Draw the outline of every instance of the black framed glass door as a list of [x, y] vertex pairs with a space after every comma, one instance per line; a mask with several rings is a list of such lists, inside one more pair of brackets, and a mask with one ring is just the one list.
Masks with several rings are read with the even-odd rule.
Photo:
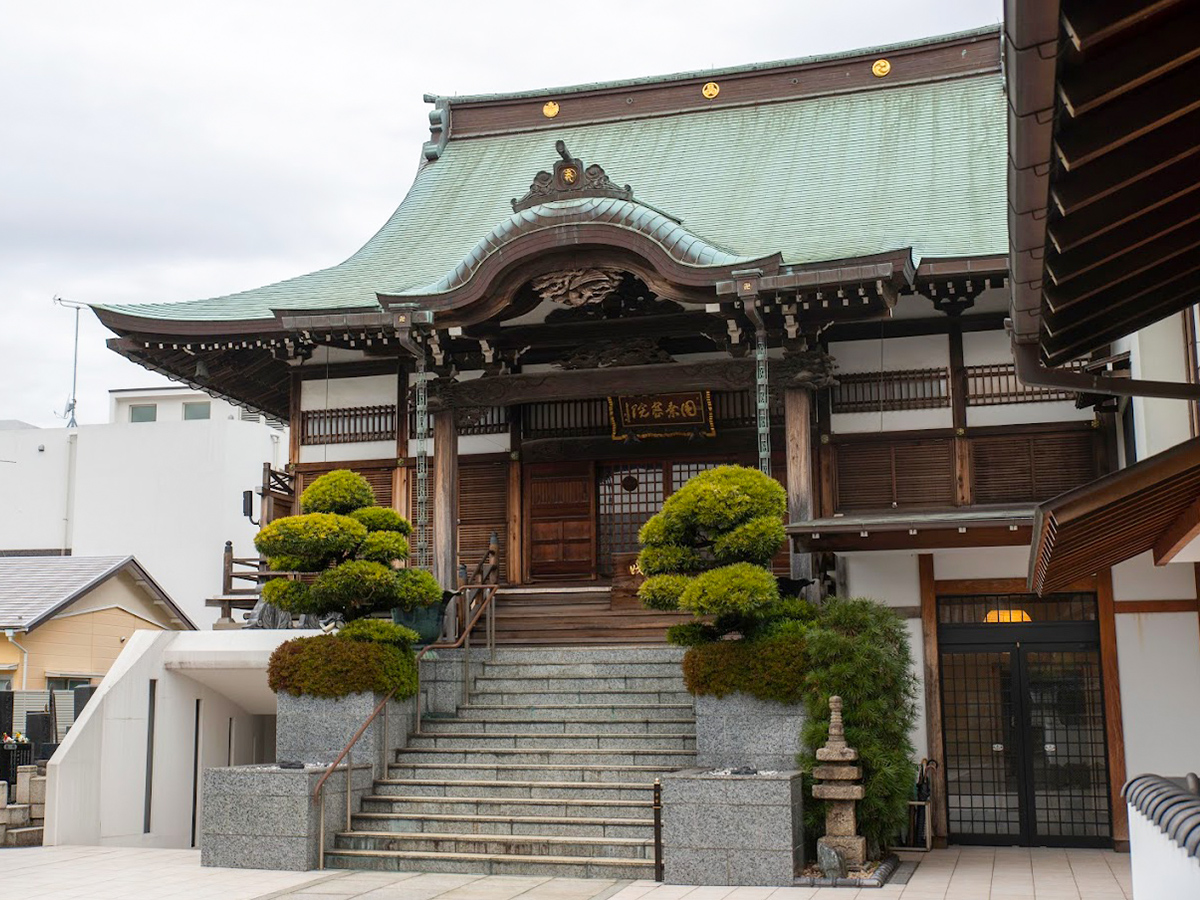
[[993, 597], [979, 617], [942, 610], [939, 597], [939, 638], [949, 838], [959, 843], [1065, 846], [1111, 846], [1111, 831], [1106, 738], [1099, 644], [1094, 618], [1048, 621], [1046, 616], [1089, 614], [1090, 606], [1076, 597], [1073, 604], [1054, 609], [1033, 598], [1009, 605], [1017, 614], [996, 615], [994, 610], [1007, 608]]

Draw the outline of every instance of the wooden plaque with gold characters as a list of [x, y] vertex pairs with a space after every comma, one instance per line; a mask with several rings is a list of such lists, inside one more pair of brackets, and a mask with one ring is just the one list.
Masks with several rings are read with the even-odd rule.
[[627, 441], [631, 439], [672, 437], [715, 436], [715, 431], [711, 391], [691, 391], [689, 392], [608, 397], [608, 401], [613, 441]]

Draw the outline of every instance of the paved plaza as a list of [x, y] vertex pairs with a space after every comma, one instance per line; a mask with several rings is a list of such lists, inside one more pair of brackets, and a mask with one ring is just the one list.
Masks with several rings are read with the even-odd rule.
[[269, 900], [280, 897], [312, 900], [660, 900], [867, 900], [871, 897], [914, 900], [1128, 900], [1132, 897], [1128, 855], [1096, 850], [1066, 850], [999, 848], [955, 848], [922, 855], [919, 867], [906, 885], [891, 884], [880, 889], [780, 888], [658, 885], [648, 881], [624, 882], [559, 878], [329, 871], [303, 872], [201, 868], [198, 851], [101, 847], [40, 847], [0, 850], [0, 869], [9, 895], [27, 900]]

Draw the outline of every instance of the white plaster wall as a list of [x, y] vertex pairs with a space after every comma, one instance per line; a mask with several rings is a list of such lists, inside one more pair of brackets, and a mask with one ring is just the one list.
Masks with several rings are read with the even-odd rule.
[[299, 462], [305, 463], [316, 462], [349, 462], [366, 460], [395, 459], [397, 446], [395, 440], [319, 445], [302, 445], [299, 450]]
[[[1182, 382], [1187, 380], [1185, 343], [1182, 314], [1166, 318], [1136, 333], [1130, 341], [1132, 377], [1140, 379]], [[1134, 397], [1135, 431], [1138, 460], [1144, 459], [1191, 438], [1187, 404], [1185, 400]]]
[[1200, 624], [1196, 613], [1117, 614], [1116, 619], [1118, 658], [1127, 772], [1131, 776], [1147, 773], [1176, 776], [1200, 770], [1200, 667]]
[[1189, 563], [1172, 563], [1165, 566], [1154, 566], [1151, 552], [1146, 552], [1114, 567], [1113, 572], [1114, 600], [1156, 600], [1189, 599], [1196, 597], [1196, 582], [1194, 566]]
[[239, 418], [240, 408], [225, 400], [213, 397], [201, 391], [193, 391], [182, 388], [167, 388], [160, 390], [130, 390], [122, 389], [110, 391], [110, 424], [120, 423], [146, 425], [152, 423], [130, 423], [130, 406], [152, 404], [156, 406], [156, 422], [166, 422], [183, 421], [183, 403], [210, 402], [210, 418], [215, 419]]
[[4, 511], [0, 516], [0, 551], [70, 548], [70, 487], [72, 480], [71, 446], [77, 434], [76, 430], [30, 428], [0, 431], [0, 496]]
[[301, 384], [301, 409], [305, 411], [381, 405], [395, 405], [397, 401], [398, 384], [397, 375], [378, 375], [304, 380]]
[[[138, 631], [133, 635], [78, 720], [73, 725], [47, 766], [45, 845], [102, 845], [185, 848], [191, 846], [195, 703], [201, 700], [201, 767], [227, 764], [229, 718], [235, 719], [235, 764], [254, 762], [248, 751], [257, 720], [230, 700], [182, 674], [163, 668], [162, 655], [177, 633]], [[150, 678], [156, 680], [155, 717], [150, 832], [144, 833], [144, 814]], [[197, 819], [201, 813], [202, 795], [197, 802]]]
[[[460, 456], [507, 452], [511, 449], [510, 435], [506, 432], [498, 434], [474, 435], [464, 435], [458, 437], [458, 452]], [[408, 442], [407, 455], [414, 458], [417, 454], [417, 443], [414, 438]], [[431, 434], [427, 441], [427, 452], [432, 458], [435, 443]]]
[[[920, 591], [917, 553], [907, 551], [845, 554], [847, 565], [847, 591], [850, 596], [871, 598], [893, 607], [920, 607]], [[918, 759], [928, 758], [927, 714], [925, 701], [923, 632], [921, 620], [917, 618], [905, 620], [913, 662], [913, 672], [918, 682], [917, 716], [910, 737]]]
[[960, 579], [1011, 578], [1026, 578], [1028, 573], [1029, 546], [1013, 546], [977, 548], [953, 548], [934, 551], [934, 578], [943, 580]]
[[220, 611], [205, 607], [205, 600], [220, 593], [222, 552], [225, 540], [233, 540], [235, 556], [254, 556], [253, 538], [258, 528], [242, 515], [241, 492], [260, 487], [263, 462], [279, 466], [287, 459], [281, 434], [260, 424], [226, 419], [80, 427], [76, 468], [72, 550], [75, 555], [134, 555], [151, 575], [200, 628], [208, 628]]
[[1139, 811], [1130, 806], [1128, 811], [1133, 894], [1133, 900], [1194, 900], [1200, 896], [1200, 859], [1191, 857]]
[[947, 335], [941, 334], [854, 341], [830, 342], [829, 353], [835, 358], [839, 372], [855, 373], [949, 367], [949, 341]]

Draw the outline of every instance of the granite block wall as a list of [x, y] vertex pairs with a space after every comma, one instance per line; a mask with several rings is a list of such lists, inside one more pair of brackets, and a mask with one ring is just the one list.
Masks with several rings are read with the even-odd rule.
[[664, 878], [667, 883], [702, 885], [789, 885], [804, 866], [801, 774], [793, 769], [768, 775], [740, 776], [715, 776], [706, 769], [689, 769], [662, 776]]
[[795, 768], [797, 755], [801, 749], [800, 729], [805, 721], [801, 706], [761, 700], [745, 694], [732, 694], [724, 697], [700, 696], [695, 697], [697, 764], [717, 768], [748, 766], [763, 770], [789, 770]]

